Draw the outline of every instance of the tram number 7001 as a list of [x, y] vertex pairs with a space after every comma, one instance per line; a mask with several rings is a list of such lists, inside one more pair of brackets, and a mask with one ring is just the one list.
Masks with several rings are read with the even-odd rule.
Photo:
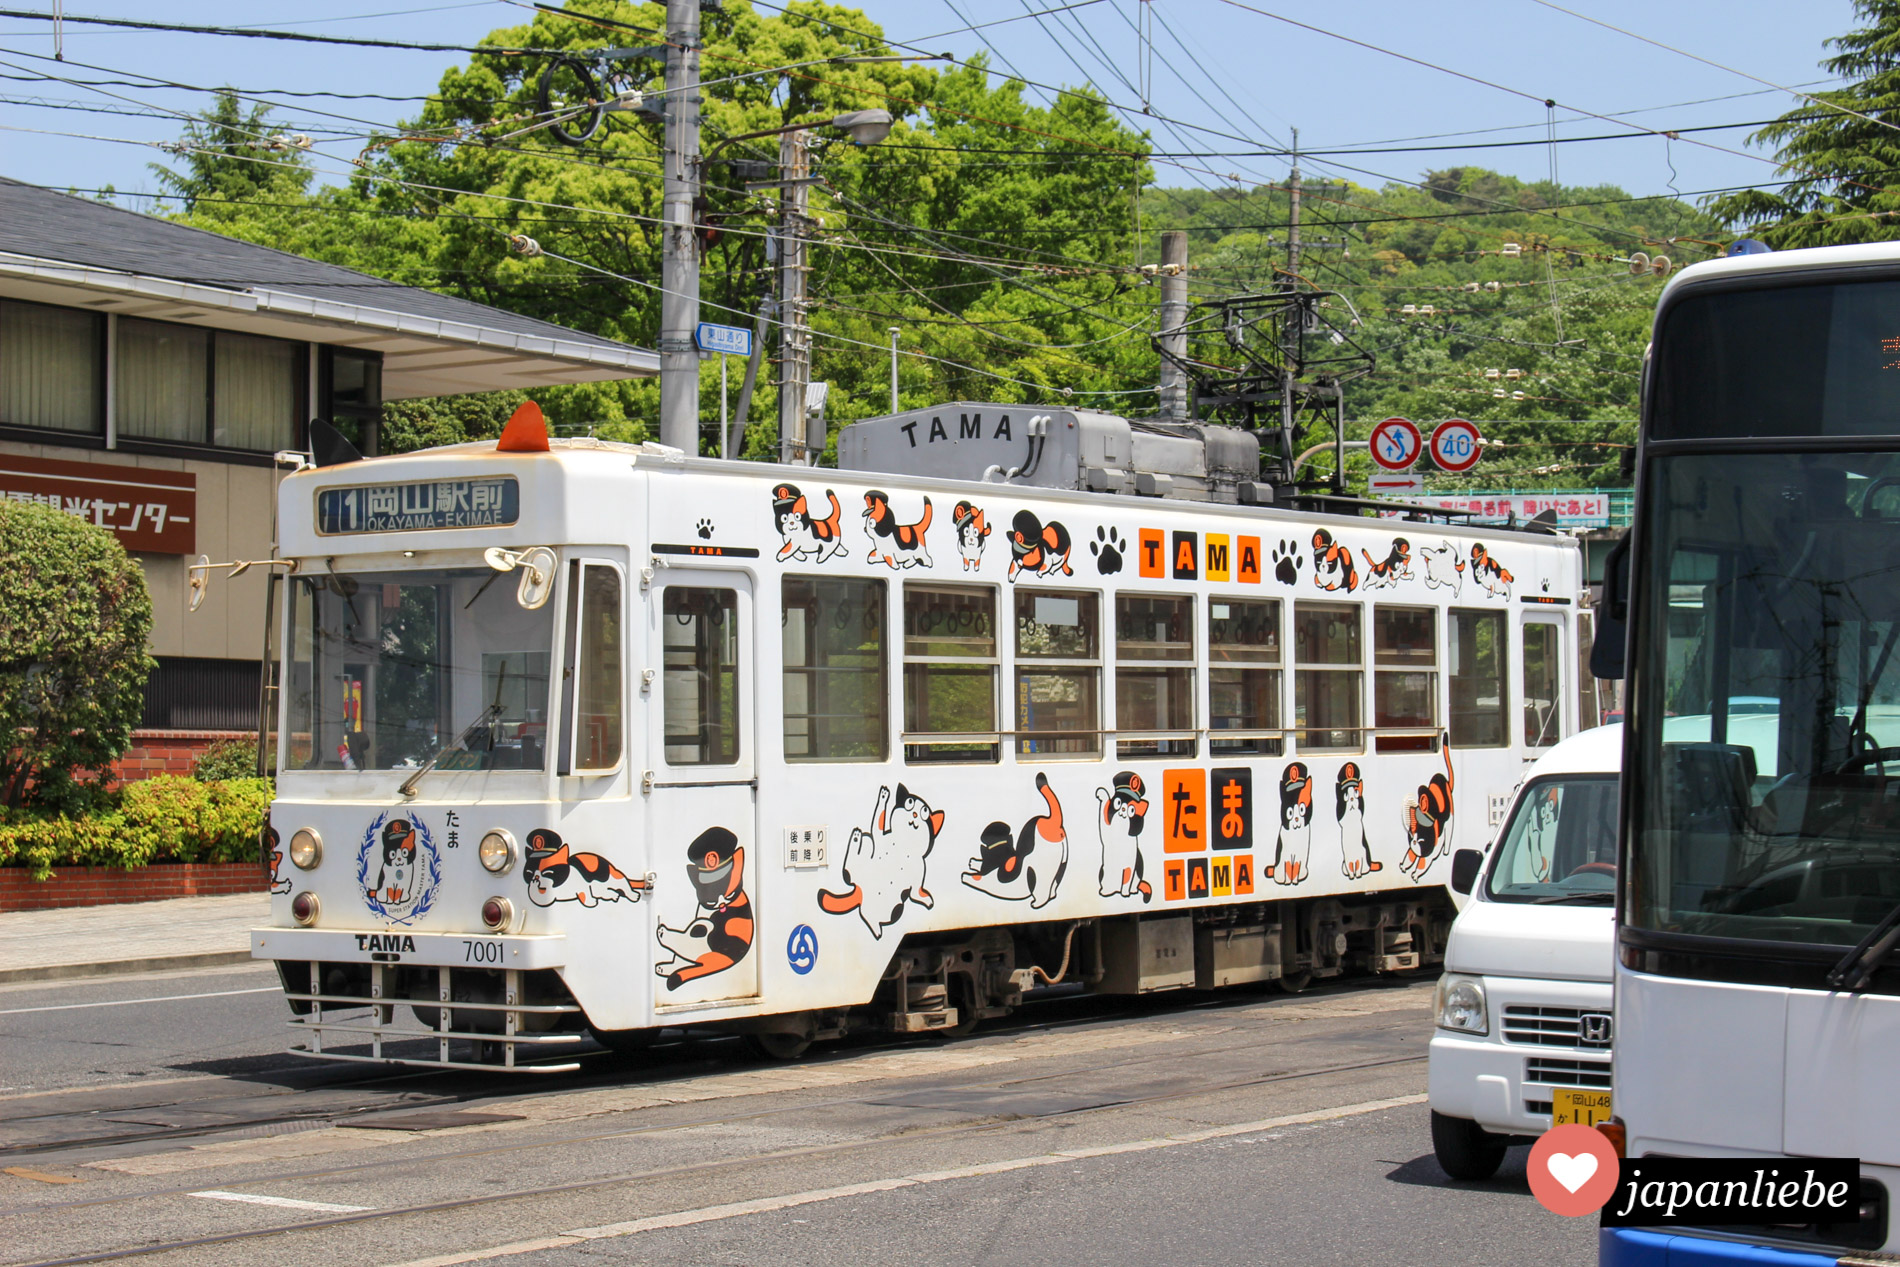
[[499, 941], [478, 941], [464, 940], [465, 962], [470, 963], [501, 964], [504, 959], [503, 943]]

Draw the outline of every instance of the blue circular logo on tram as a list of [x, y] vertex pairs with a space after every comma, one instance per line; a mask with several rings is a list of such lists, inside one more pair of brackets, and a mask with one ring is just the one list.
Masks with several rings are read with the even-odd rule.
[[800, 923], [792, 932], [787, 944], [787, 956], [790, 967], [799, 975], [809, 974], [814, 968], [818, 957], [818, 941], [812, 926]]

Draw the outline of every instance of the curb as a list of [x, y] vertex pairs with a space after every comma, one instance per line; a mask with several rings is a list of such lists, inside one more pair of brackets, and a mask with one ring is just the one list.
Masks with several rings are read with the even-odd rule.
[[0, 985], [22, 982], [67, 980], [141, 973], [149, 973], [256, 962], [247, 948], [240, 951], [207, 952], [88, 963], [57, 964], [0, 970]]

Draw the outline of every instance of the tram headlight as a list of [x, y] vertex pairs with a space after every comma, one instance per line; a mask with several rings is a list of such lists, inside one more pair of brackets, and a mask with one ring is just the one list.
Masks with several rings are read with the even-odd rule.
[[320, 901], [314, 893], [303, 891], [294, 896], [291, 905], [291, 913], [294, 919], [299, 925], [308, 927], [316, 923], [320, 915]]
[[505, 931], [513, 925], [515, 909], [510, 899], [498, 896], [487, 899], [480, 910], [483, 924], [492, 931]]
[[1488, 1016], [1483, 985], [1480, 979], [1447, 973], [1439, 979], [1435, 992], [1434, 1010], [1438, 1027], [1459, 1032], [1481, 1035], [1488, 1034]]
[[315, 830], [307, 827], [298, 829], [292, 836], [289, 846], [289, 856], [294, 865], [300, 869], [311, 870], [319, 865], [322, 855], [322, 845], [320, 837]]
[[506, 872], [512, 868], [516, 855], [515, 842], [511, 834], [504, 829], [492, 829], [482, 837], [478, 847], [478, 856], [485, 869], [498, 874]]

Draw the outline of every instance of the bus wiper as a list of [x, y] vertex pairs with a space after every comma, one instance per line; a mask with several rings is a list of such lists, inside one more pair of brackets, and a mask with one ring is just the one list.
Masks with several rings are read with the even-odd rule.
[[1605, 901], [1614, 902], [1614, 893], [1610, 891], [1576, 893], [1544, 896], [1533, 899], [1533, 904], [1589, 903], [1596, 904]]
[[499, 667], [496, 699], [478, 714], [460, 734], [453, 745], [440, 748], [399, 787], [399, 794], [407, 799], [416, 796], [416, 788], [422, 778], [435, 769], [444, 756], [451, 751], [462, 751], [470, 738], [480, 729], [499, 717], [504, 712], [501, 697], [506, 675], [506, 660]]
[[1871, 982], [1874, 974], [1890, 956], [1900, 941], [1900, 904], [1896, 904], [1881, 921], [1830, 970], [1826, 979], [1829, 988], [1854, 993], [1864, 990]]

